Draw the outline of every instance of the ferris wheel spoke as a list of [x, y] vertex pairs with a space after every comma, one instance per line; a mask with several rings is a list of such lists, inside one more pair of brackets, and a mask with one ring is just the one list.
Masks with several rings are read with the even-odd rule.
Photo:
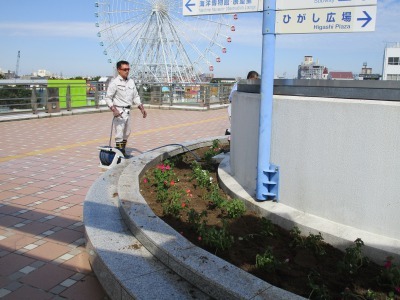
[[[216, 37], [214, 36], [208, 36], [202, 32], [197, 28], [192, 28], [191, 32], [192, 31], [198, 34], [204, 38], [204, 40], [206, 40], [210, 42], [211, 46], [215, 45], [219, 47], [220, 49], [227, 48], [220, 43], [216, 41]], [[188, 37], [187, 36], [184, 30], [181, 32], [182, 36]], [[183, 26], [179, 28], [186, 28]], [[186, 39], [189, 41], [189, 38]], [[216, 36], [218, 34], [217, 32]], [[198, 50], [197, 52], [199, 52]], [[216, 56], [215, 54], [214, 56]]]
[[[132, 52], [133, 51], [138, 50], [138, 46], [141, 46], [136, 42], [140, 41], [140, 38], [144, 32], [146, 32], [147, 27], [148, 29], [149, 20], [142, 22], [136, 27], [137, 26], [131, 27], [133, 28], [125, 33], [127, 34], [124, 34], [124, 39], [131, 40], [125, 49], [124, 53], [126, 53], [128, 57], [130, 57]], [[129, 39], [125, 36], [131, 34], [129, 33], [133, 33], [133, 35], [129, 36]], [[136, 28], [136, 30], [132, 30], [135, 28]], [[134, 45], [133, 47], [131, 46]]]
[[210, 62], [206, 59], [206, 55], [203, 53], [208, 53], [208, 49], [202, 50], [196, 45], [194, 44], [184, 31], [180, 30], [181, 35], [183, 38], [186, 44], [198, 55], [198, 58], [204, 60], [209, 66]]

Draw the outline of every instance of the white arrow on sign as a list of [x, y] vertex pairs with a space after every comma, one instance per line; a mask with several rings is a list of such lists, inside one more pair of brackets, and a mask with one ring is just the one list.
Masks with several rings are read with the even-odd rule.
[[276, 14], [275, 33], [278, 34], [303, 33], [341, 33], [362, 32], [375, 31], [376, 15], [376, 6], [359, 6], [357, 7], [335, 7], [323, 9], [313, 9], [295, 10], [277, 11]]
[[314, 9], [319, 8], [337, 7], [356, 6], [364, 6], [377, 5], [377, 0], [300, 0], [302, 1], [296, 0], [276, 0], [276, 9], [278, 10], [301, 9], [306, 8], [310, 8]]

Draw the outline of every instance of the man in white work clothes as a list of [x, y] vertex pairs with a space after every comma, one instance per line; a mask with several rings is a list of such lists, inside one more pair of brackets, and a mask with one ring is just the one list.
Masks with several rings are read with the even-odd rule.
[[107, 90], [105, 100], [108, 106], [113, 113], [114, 117], [113, 121], [113, 125], [115, 133], [115, 140], [116, 148], [120, 150], [125, 156], [125, 150], [128, 138], [131, 132], [130, 109], [132, 106], [136, 105], [141, 112], [144, 118], [146, 118], [147, 114], [141, 101], [133, 79], [128, 77], [130, 69], [129, 63], [126, 61], [119, 61], [116, 65], [118, 73], [118, 76], [113, 79], [110, 83]]

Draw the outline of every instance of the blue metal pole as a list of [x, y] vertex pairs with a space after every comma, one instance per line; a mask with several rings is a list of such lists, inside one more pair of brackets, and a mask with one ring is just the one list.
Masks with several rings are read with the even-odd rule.
[[276, 0], [263, 0], [263, 27], [262, 31], [263, 37], [261, 81], [261, 99], [259, 131], [258, 160], [257, 175], [256, 196], [257, 200], [263, 201], [268, 200], [277, 200], [277, 194], [270, 191], [278, 188], [276, 180], [271, 180], [278, 168], [270, 165], [271, 144], [272, 120], [273, 87], [274, 81], [275, 47], [276, 41], [275, 30], [276, 10]]

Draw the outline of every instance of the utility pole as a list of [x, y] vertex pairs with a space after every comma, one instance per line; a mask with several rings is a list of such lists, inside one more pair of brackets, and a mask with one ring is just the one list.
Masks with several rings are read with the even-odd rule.
[[15, 72], [15, 78], [18, 78], [19, 67], [20, 57], [20, 51], [18, 51], [17, 58], [17, 60]]

